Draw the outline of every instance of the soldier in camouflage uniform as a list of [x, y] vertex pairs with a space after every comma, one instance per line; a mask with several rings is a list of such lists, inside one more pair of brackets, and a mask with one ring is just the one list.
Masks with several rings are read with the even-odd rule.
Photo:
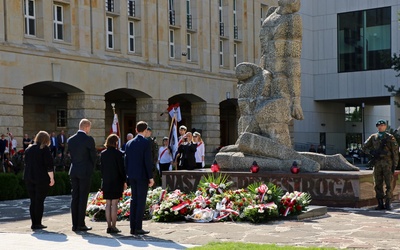
[[[393, 175], [399, 159], [399, 147], [394, 136], [386, 132], [387, 126], [386, 121], [380, 119], [376, 124], [378, 132], [371, 135], [366, 141], [363, 146], [364, 152], [369, 153], [373, 157], [372, 159], [374, 182], [374, 187], [378, 203], [377, 210], [387, 209], [391, 211], [391, 207]], [[386, 186], [386, 194], [384, 193], [383, 186], [384, 182]], [[383, 203], [385, 198], [385, 204]]]

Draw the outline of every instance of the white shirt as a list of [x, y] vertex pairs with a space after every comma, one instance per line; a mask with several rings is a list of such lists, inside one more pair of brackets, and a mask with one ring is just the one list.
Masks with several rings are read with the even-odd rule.
[[204, 142], [199, 142], [197, 145], [197, 149], [195, 153], [196, 163], [201, 163], [204, 161], [202, 160], [204, 155], [205, 155], [205, 147]]
[[[169, 148], [167, 147], [162, 146], [159, 148], [158, 157], [159, 163], [164, 164], [169, 163], [173, 161], [172, 155], [171, 155], [169, 150], [165, 148]], [[165, 151], [163, 154], [162, 152], [165, 150]]]

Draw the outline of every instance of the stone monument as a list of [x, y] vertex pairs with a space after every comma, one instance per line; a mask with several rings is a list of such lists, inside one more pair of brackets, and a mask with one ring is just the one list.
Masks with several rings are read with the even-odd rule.
[[240, 117], [238, 123], [238, 131], [239, 137], [235, 144], [222, 148], [215, 158], [222, 170], [248, 170], [254, 160], [256, 161], [262, 170], [277, 171], [288, 171], [295, 160], [300, 167], [302, 172], [317, 172], [322, 169], [345, 170], [360, 170], [351, 164], [341, 155], [327, 156], [315, 153], [299, 153], [292, 149], [289, 126], [293, 119], [302, 120], [303, 116], [300, 99], [301, 93], [301, 69], [300, 64], [302, 41], [302, 19], [298, 12], [300, 8], [300, 0], [278, 0], [278, 7], [269, 8], [262, 26], [260, 34], [262, 56], [260, 60], [260, 65], [244, 62], [237, 65], [236, 70], [236, 76], [238, 80], [238, 104], [240, 112]]

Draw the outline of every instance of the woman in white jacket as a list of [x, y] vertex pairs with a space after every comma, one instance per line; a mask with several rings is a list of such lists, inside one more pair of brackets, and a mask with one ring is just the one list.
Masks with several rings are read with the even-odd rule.
[[194, 132], [193, 135], [193, 140], [196, 145], [197, 143], [197, 149], [195, 153], [196, 164], [196, 168], [204, 168], [205, 164], [205, 159], [204, 161], [205, 155], [205, 146], [203, 141], [199, 132]]

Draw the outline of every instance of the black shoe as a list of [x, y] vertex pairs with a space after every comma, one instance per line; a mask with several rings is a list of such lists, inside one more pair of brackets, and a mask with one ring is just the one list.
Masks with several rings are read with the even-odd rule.
[[36, 229], [44, 229], [48, 227], [43, 225], [39, 224], [41, 225], [33, 225], [32, 224], [31, 229], [35, 230]]
[[112, 234], [116, 233], [120, 233], [122, 231], [120, 230], [119, 229], [115, 227], [116, 228], [110, 228], [110, 233]]
[[136, 235], [141, 235], [148, 234], [151, 232], [146, 230], [140, 229], [138, 229], [134, 231], [135, 236]]
[[76, 230], [77, 231], [87, 231], [92, 230], [92, 227], [82, 226], [81, 227], [77, 227]]
[[107, 228], [106, 233], [111, 233], [111, 229], [113, 228]]
[[77, 231], [77, 228], [76, 227], [72, 227], [72, 231], [75, 231], [73, 232]]

